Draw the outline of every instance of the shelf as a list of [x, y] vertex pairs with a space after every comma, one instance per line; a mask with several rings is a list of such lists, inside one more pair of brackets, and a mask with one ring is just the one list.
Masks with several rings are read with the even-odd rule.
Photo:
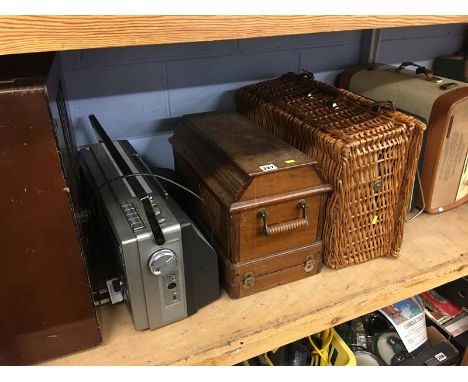
[[468, 274], [468, 203], [456, 209], [437, 215], [424, 214], [406, 226], [402, 252], [399, 259], [378, 259], [336, 271], [324, 267], [318, 275], [238, 300], [231, 300], [224, 293], [219, 300], [200, 310], [194, 315], [184, 320], [154, 331], [138, 332], [134, 330], [125, 305], [106, 305], [100, 308], [100, 314], [104, 344], [93, 349], [47, 362], [46, 365], [147, 365], [174, 364], [178, 365], [197, 364], [217, 365], [234, 364], [271, 349], [362, 315], [392, 303], [448, 282]]
[[262, 37], [363, 29], [458, 23], [468, 23], [468, 16], [0, 16], [0, 55], [78, 49], [189, 42]]

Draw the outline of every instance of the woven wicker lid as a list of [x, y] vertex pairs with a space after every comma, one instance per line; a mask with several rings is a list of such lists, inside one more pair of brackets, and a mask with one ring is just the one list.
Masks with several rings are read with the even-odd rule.
[[353, 93], [319, 81], [314, 80], [310, 74], [302, 74], [288, 73], [278, 78], [242, 88], [241, 92], [251, 93], [255, 97], [280, 108], [292, 116], [300, 119], [307, 124], [307, 129], [319, 129], [332, 139], [340, 140], [345, 145], [353, 146], [363, 140], [376, 139], [380, 135], [391, 134], [416, 125], [424, 130], [424, 124], [418, 120], [395, 110], [391, 102], [387, 101], [376, 102]]

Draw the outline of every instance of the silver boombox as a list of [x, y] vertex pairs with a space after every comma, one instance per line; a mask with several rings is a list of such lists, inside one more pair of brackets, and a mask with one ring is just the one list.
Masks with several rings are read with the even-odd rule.
[[187, 317], [203, 306], [218, 298], [220, 294], [217, 255], [211, 246], [177, 204], [167, 193], [128, 141], [112, 141], [92, 114], [90, 119], [100, 142], [80, 150], [80, 173], [84, 185], [88, 215], [85, 231], [88, 238], [88, 263], [93, 287], [103, 282], [107, 285], [110, 300], [114, 303], [124, 300], [129, 309], [136, 330], [155, 329]]

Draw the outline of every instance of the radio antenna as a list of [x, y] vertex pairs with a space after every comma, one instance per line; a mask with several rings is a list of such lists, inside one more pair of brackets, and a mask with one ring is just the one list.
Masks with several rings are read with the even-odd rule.
[[140, 200], [142, 204], [155, 240], [157, 245], [163, 245], [165, 242], [165, 238], [156, 216], [148, 194], [138, 180], [134, 177], [129, 177], [133, 172], [123, 157], [94, 114], [90, 114], [89, 118], [98, 140], [104, 144], [123, 175], [127, 177], [127, 182], [136, 195]]

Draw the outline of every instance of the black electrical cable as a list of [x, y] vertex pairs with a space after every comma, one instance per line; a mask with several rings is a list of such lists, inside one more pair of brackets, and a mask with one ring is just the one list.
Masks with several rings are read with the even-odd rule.
[[367, 349], [367, 348], [360, 345], [354, 344], [348, 344], [349, 347], [352, 348], [360, 349], [368, 352], [374, 354]]
[[104, 183], [98, 186], [94, 191], [92, 195], [88, 204], [90, 206], [92, 205], [99, 192], [104, 186], [109, 185], [117, 180], [131, 178], [140, 176], [145, 177], [152, 177], [156, 178], [161, 179], [175, 185], [180, 188], [189, 193], [198, 199], [206, 205], [206, 202], [198, 195], [191, 190], [180, 184], [170, 179], [163, 176], [151, 173], [131, 173], [133, 174], [115, 176], [115, 177], [109, 179]]

